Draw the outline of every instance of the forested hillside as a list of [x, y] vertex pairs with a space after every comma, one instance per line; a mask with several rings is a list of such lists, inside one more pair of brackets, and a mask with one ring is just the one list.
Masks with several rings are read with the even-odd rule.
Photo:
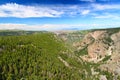
[[16, 30], [0, 30], [0, 36], [14, 36], [23, 35], [27, 35], [39, 33], [44, 33], [45, 32], [46, 33], [48, 31], [28, 31]]
[[[90, 70], [89, 66], [85, 65], [83, 62], [77, 61], [78, 59], [72, 55], [72, 53], [65, 47], [64, 42], [61, 41], [61, 39], [57, 39], [57, 38], [58, 37], [51, 33], [41, 33], [37, 34], [20, 36], [4, 36], [0, 37], [0, 80], [18, 80], [22, 79], [29, 80], [67, 80], [75, 80], [88, 78], [88, 75], [91, 75], [91, 73], [86, 73], [89, 74], [85, 76], [85, 68], [89, 70], [86, 71], [91, 71]], [[65, 63], [66, 61], [66, 65]]]
[[[24, 79], [22, 78], [29, 80], [34, 80], [39, 79], [37, 80], [53, 79], [57, 79], [61, 78], [66, 75], [67, 75], [66, 71], [70, 72], [69, 71], [69, 69], [67, 69], [61, 61], [57, 58], [61, 53], [62, 52], [66, 51], [66, 49], [61, 41], [56, 39], [52, 33], [46, 33], [42, 34], [38, 34], [22, 36], [6, 36], [0, 37], [0, 80], [15, 80]], [[70, 77], [70, 74], [69, 75]]]

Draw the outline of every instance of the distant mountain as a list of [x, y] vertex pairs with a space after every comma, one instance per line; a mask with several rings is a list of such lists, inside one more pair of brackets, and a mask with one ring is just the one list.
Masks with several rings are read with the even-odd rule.
[[15, 36], [20, 35], [26, 35], [30, 34], [43, 33], [48, 31], [29, 31], [17, 30], [0, 30], [0, 36], [13, 36], [17, 35]]

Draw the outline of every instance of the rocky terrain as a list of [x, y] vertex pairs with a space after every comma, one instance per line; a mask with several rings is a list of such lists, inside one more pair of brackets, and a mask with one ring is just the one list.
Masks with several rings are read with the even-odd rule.
[[106, 70], [110, 72], [114, 73], [114, 75], [120, 75], [120, 31], [110, 36], [113, 41], [114, 44], [112, 45], [113, 47], [111, 57], [106, 63], [100, 66], [101, 69]]
[[109, 35], [107, 31], [105, 30], [102, 31], [95, 31], [91, 32], [86, 35], [85, 36], [83, 40], [83, 41], [80, 42], [78, 48], [79, 51], [85, 48], [87, 48], [88, 55], [85, 55], [81, 57], [84, 59], [84, 60], [97, 62], [102, 60], [104, 57], [112, 54], [112, 45], [111, 44], [113, 43], [108, 41], [109, 37]]
[[[79, 36], [82, 36], [80, 40], [80, 37], [79, 40], [76, 41], [76, 38], [72, 37], [74, 39], [72, 45], [75, 49], [75, 54], [76, 52], [81, 59], [82, 57], [82, 60], [86, 61], [91, 63], [100, 64], [98, 68], [103, 71], [107, 71], [113, 75], [113, 78], [110, 80], [114, 79], [112, 80], [118, 80], [118, 76], [120, 76], [120, 29], [118, 28], [116, 29], [110, 29], [94, 30], [89, 30], [87, 33], [83, 34], [79, 34]], [[67, 42], [69, 38], [68, 38], [65, 36], [69, 34], [67, 33], [66, 35], [65, 31], [63, 36], [62, 34], [62, 39], [66, 41]], [[105, 75], [101, 75], [100, 78], [100, 80], [107, 80], [106, 76]], [[91, 71], [93, 70], [93, 74], [94, 73], [94, 69], [93, 68]], [[58, 35], [61, 36], [61, 34]]]
[[35, 32], [27, 31], [1, 31], [0, 34], [0, 80], [18, 80], [22, 79], [31, 80], [120, 80], [120, 28], [116, 28], [112, 29], [91, 30], [79, 31], [61, 31], [49, 32], [43, 31], [38, 32], [34, 31]]

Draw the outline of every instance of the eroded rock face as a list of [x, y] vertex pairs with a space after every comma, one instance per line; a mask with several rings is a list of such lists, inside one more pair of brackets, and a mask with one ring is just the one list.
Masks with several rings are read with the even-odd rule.
[[90, 44], [94, 42], [94, 38], [90, 35], [92, 34], [89, 34], [85, 35], [85, 36], [81, 42], [74, 43], [73, 46], [77, 48], [77, 50], [81, 50], [86, 47]]
[[114, 46], [113, 53], [111, 56], [110, 60], [107, 61], [107, 63], [100, 66], [100, 69], [108, 71], [114, 74], [115, 75], [120, 75], [120, 30], [119, 32], [112, 35], [111, 34], [111, 39], [112, 39], [114, 43], [113, 46]]
[[94, 31], [87, 34], [84, 38], [82, 42], [78, 43], [77, 48], [78, 46], [78, 50], [80, 50], [86, 48], [87, 48], [88, 54], [89, 55], [85, 56], [87, 55], [83, 56], [85, 60], [90, 61], [96, 61], [96, 60], [100, 61], [100, 58], [102, 61], [101, 57], [102, 58], [109, 54], [110, 56], [112, 53], [111, 49], [112, 51], [111, 47], [112, 48], [108, 41], [106, 40], [109, 39], [110, 36], [109, 35], [106, 30], [102, 30], [104, 31]]
[[88, 55], [92, 58], [97, 58], [97, 59], [105, 56], [106, 55], [107, 49], [109, 46], [100, 41], [97, 42], [96, 40], [94, 43], [88, 46]]
[[[80, 57], [84, 60], [89, 62], [93, 62], [97, 64], [99, 62], [101, 63], [102, 61], [102, 63], [99, 67], [100, 70], [107, 71], [115, 75], [119, 75], [120, 75], [120, 31], [115, 32], [113, 28], [113, 32], [111, 29], [110, 31], [106, 29], [107, 30], [98, 30], [90, 32], [89, 32], [83, 36], [81, 40], [77, 42], [74, 42], [73, 46], [74, 46], [77, 51], [79, 52], [85, 49], [88, 54], [86, 55], [82, 55], [78, 56]], [[101, 75], [99, 79], [102, 80], [106, 80], [106, 76], [105, 75]], [[107, 57], [105, 56], [110, 56], [109, 59], [108, 58], [105, 62], [104, 59]], [[93, 72], [95, 71], [94, 70], [90, 70], [94, 73], [91, 74], [94, 74], [92, 75], [97, 74]], [[113, 76], [115, 77], [117, 76]]]
[[111, 38], [113, 40], [115, 48], [115, 52], [114, 50], [115, 53], [120, 53], [120, 30], [119, 32], [112, 35]]
[[99, 80], [107, 80], [106, 76], [104, 75], [100, 75], [100, 76]]
[[[87, 61], [91, 62], [91, 61], [96, 63], [103, 60], [105, 57], [110, 55], [111, 56], [110, 59], [108, 59], [105, 63], [100, 65], [99, 68], [104, 71], [107, 71], [115, 75], [113, 76], [115, 77], [119, 75], [120, 77], [120, 31], [116, 33], [114, 33], [111, 35], [106, 31], [95, 31], [93, 32], [92, 32], [88, 34], [84, 37], [83, 41], [81, 44], [82, 46], [84, 41], [84, 43], [88, 44], [87, 45], [88, 55], [82, 56], [82, 59]], [[105, 76], [101, 76], [100, 79], [100, 80], [104, 80], [104, 79], [106, 80]], [[93, 40], [95, 41], [92, 41]]]
[[107, 41], [104, 39], [108, 37], [108, 35], [106, 31], [95, 31], [91, 33], [90, 33], [93, 38], [95, 39], [94, 42], [87, 47], [88, 49], [88, 55], [92, 58], [97, 58], [98, 59], [104, 57], [106, 54], [107, 56], [107, 50], [108, 52], [109, 45], [105, 43]]
[[98, 39], [106, 37], [105, 33], [106, 33], [105, 29], [104, 31], [95, 31], [90, 33], [92, 37], [96, 40], [98, 40]]

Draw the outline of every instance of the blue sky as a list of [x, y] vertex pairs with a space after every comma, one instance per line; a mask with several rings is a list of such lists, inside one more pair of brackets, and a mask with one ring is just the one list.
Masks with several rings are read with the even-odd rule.
[[74, 29], [78, 30], [87, 29], [108, 28], [115, 27], [120, 27], [120, 1], [118, 0], [0, 0], [0, 29], [13, 29], [32, 30], [63, 30]]

